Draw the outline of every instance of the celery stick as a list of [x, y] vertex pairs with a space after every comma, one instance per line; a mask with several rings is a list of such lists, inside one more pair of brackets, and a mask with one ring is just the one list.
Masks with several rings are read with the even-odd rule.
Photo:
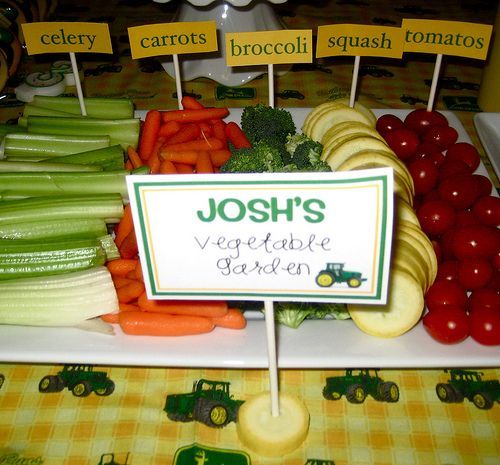
[[88, 166], [99, 166], [106, 171], [123, 169], [125, 161], [125, 154], [123, 148], [119, 145], [115, 145], [105, 148], [72, 154], [59, 157], [50, 158], [51, 163], [71, 163], [84, 164]]
[[7, 134], [19, 133], [23, 133], [27, 132], [27, 129], [22, 127], [18, 125], [9, 124], [5, 123], [1, 123], [0, 126], [0, 138], [4, 137]]
[[[85, 97], [84, 102], [88, 117], [112, 119], [122, 119], [133, 118], [134, 112], [133, 100], [126, 98]], [[81, 115], [80, 103], [78, 97], [60, 96], [55, 97], [49, 96], [36, 95], [31, 103], [31, 106], [41, 107], [69, 113], [76, 115]]]
[[117, 259], [121, 257], [119, 250], [116, 244], [112, 235], [111, 234], [107, 234], [97, 238], [99, 242], [105, 253], [106, 261]]
[[74, 218], [101, 218], [107, 223], [116, 223], [123, 215], [123, 202], [120, 194], [86, 194], [82, 195], [71, 195], [32, 197], [24, 199], [0, 201], [0, 223], [31, 222], [37, 220], [73, 219]]
[[83, 135], [51, 134], [20, 133], [18, 134], [9, 134], [5, 136], [2, 143], [4, 156], [11, 160], [23, 157], [29, 159], [33, 157], [41, 157], [45, 158], [61, 156], [108, 147], [111, 145], [110, 137], [106, 135]]
[[96, 194], [117, 193], [121, 195], [124, 200], [128, 200], [128, 192], [126, 184], [126, 177], [130, 172], [126, 170], [120, 170], [118, 171], [82, 172], [31, 172], [9, 173], [0, 173], [0, 194], [11, 196], [24, 196], [28, 197], [43, 196], [59, 196], [63, 194], [81, 194], [92, 193]]
[[102, 167], [82, 164], [59, 163], [55, 163], [43, 161], [35, 162], [37, 161], [18, 161], [2, 160], [0, 163], [0, 172], [9, 172], [13, 173], [20, 172], [27, 172], [42, 171], [49, 172], [53, 171], [68, 172], [77, 172], [88, 171], [88, 172], [103, 171]]
[[104, 220], [100, 218], [70, 218], [72, 219], [36, 220], [28, 222], [4, 223], [0, 222], [0, 239], [15, 239], [19, 240], [36, 239], [78, 238], [93, 237], [99, 237], [104, 236], [108, 233], [107, 226]]
[[120, 144], [126, 150], [128, 146], [137, 147], [139, 137], [140, 125], [140, 119], [136, 118], [130, 119], [113, 119], [113, 120], [82, 117], [31, 116], [26, 118], [27, 122], [28, 133], [38, 134], [81, 135], [108, 135], [111, 140], [110, 145]]
[[34, 116], [51, 116], [66, 117], [70, 117], [79, 116], [65, 111], [33, 105], [34, 104], [26, 103], [23, 109], [23, 117]]

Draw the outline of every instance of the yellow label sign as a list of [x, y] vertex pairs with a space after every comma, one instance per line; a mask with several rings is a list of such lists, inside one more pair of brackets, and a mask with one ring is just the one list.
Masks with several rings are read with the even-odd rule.
[[404, 52], [417, 52], [459, 56], [484, 60], [487, 54], [492, 31], [492, 25], [479, 24], [464, 22], [433, 20], [403, 19], [402, 26], [404, 33]]
[[403, 53], [403, 32], [401, 28], [352, 24], [336, 24], [334, 25], [327, 25], [318, 27], [316, 50], [316, 57], [341, 56], [377, 56], [384, 57], [401, 58]]
[[212, 52], [218, 50], [217, 40], [216, 25], [215, 21], [201, 21], [199, 22], [179, 22], [139, 26], [128, 28], [128, 32], [131, 49], [131, 55], [135, 59], [154, 56], [165, 55]]
[[302, 63], [312, 63], [312, 30], [279, 30], [277, 31], [269, 31], [230, 33], [225, 34], [226, 48], [226, 62], [228, 66], [239, 66], [269, 64]]
[[84, 52], [91, 53], [112, 53], [112, 47], [108, 25], [103, 23], [77, 22], [36, 22], [32, 23], [22, 23], [22, 28], [28, 52], [31, 55], [45, 53], [63, 53], [67, 52], [80, 53]]

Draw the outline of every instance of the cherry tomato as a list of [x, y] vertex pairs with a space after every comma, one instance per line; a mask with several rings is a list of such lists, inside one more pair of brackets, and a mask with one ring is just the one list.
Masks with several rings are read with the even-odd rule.
[[417, 109], [412, 111], [406, 116], [404, 120], [405, 126], [412, 130], [418, 134], [422, 134], [426, 129], [432, 126], [448, 126], [448, 121], [445, 116], [435, 110], [427, 111], [427, 109]]
[[497, 253], [500, 243], [500, 230], [484, 225], [479, 224], [477, 225], [463, 226], [456, 229], [452, 242], [452, 249], [454, 256], [460, 260], [471, 258], [490, 258]]
[[459, 160], [463, 161], [469, 165], [472, 171], [476, 170], [480, 163], [481, 159], [480, 155], [477, 149], [472, 144], [465, 142], [457, 142], [448, 147], [446, 154], [446, 158], [449, 160]]
[[474, 311], [475, 308], [483, 307], [487, 307], [495, 310], [500, 311], [500, 294], [494, 290], [486, 287], [482, 288], [476, 289], [471, 292], [468, 298], [468, 302], [467, 307], [469, 312]]
[[445, 157], [441, 150], [437, 145], [430, 142], [421, 142], [418, 146], [411, 160], [412, 161], [421, 158], [430, 158], [438, 165], [445, 161]]
[[458, 138], [458, 133], [453, 127], [449, 126], [431, 126], [422, 133], [421, 137], [422, 141], [434, 143], [443, 149], [446, 149], [456, 142]]
[[439, 265], [436, 277], [436, 281], [446, 280], [449, 281], [458, 281], [458, 273], [460, 262], [454, 259], [447, 259], [449, 260], [442, 261]]
[[489, 282], [493, 274], [493, 268], [489, 260], [482, 258], [475, 258], [473, 259], [467, 259], [459, 262], [458, 275], [458, 281], [465, 289], [470, 290], [481, 288]]
[[442, 260], [452, 259], [456, 259], [453, 250], [453, 240], [456, 232], [456, 228], [451, 228], [446, 231], [439, 239], [440, 244], [442, 253]]
[[398, 129], [395, 129], [387, 133], [384, 138], [389, 146], [401, 160], [407, 160], [413, 156], [420, 142], [418, 135], [414, 132], [405, 128]]
[[492, 182], [491, 182], [489, 178], [485, 176], [477, 174], [473, 174], [478, 186], [478, 191], [480, 196], [489, 195], [491, 195], [493, 188]]
[[454, 209], [465, 209], [471, 207], [477, 199], [478, 195], [477, 183], [475, 179], [472, 175], [469, 174], [465, 175], [460, 175], [447, 177], [440, 182], [438, 187], [438, 191], [440, 198], [450, 204]]
[[477, 342], [484, 345], [493, 346], [500, 345], [500, 311], [485, 307], [476, 308], [469, 316], [470, 322], [470, 336]]
[[440, 243], [437, 240], [433, 239], [431, 241], [438, 264], [442, 261], [442, 252]]
[[495, 269], [500, 271], [500, 248], [497, 253], [493, 256], [492, 262], [495, 268]]
[[439, 178], [442, 179], [463, 174], [471, 174], [470, 167], [465, 162], [458, 160], [445, 160], [439, 167]]
[[479, 197], [472, 207], [472, 210], [476, 217], [484, 224], [492, 226], [499, 227], [500, 225], [500, 197], [496, 197], [492, 195], [488, 196]]
[[417, 211], [417, 215], [422, 229], [426, 234], [432, 237], [439, 236], [441, 235], [453, 226], [455, 222], [455, 211], [448, 203], [442, 200], [429, 200], [424, 202]]
[[456, 216], [455, 225], [458, 227], [463, 226], [480, 224], [479, 220], [470, 209], [466, 209], [468, 210], [460, 210], [456, 211]]
[[408, 170], [413, 180], [415, 189], [415, 194], [418, 195], [424, 194], [430, 192], [437, 184], [439, 173], [437, 166], [431, 159], [425, 158], [421, 158], [413, 161], [408, 165]]
[[427, 332], [437, 341], [446, 344], [451, 344], [458, 343], [466, 339], [470, 333], [469, 316], [465, 313], [461, 307], [453, 305], [446, 305], [433, 310], [427, 313], [423, 319], [423, 325]]
[[431, 286], [427, 292], [425, 298], [427, 308], [431, 311], [445, 305], [452, 305], [460, 307], [464, 312], [468, 301], [466, 290], [456, 281], [440, 280], [442, 281], [435, 281]]
[[390, 114], [384, 114], [377, 119], [376, 125], [376, 129], [384, 138], [387, 133], [396, 129], [401, 129], [405, 127], [403, 121], [398, 117], [394, 115]]

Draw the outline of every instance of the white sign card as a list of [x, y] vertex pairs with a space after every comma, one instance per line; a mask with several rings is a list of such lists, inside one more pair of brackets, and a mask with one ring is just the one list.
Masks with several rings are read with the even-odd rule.
[[142, 266], [148, 297], [155, 299], [181, 299], [248, 300], [386, 303], [391, 248], [393, 215], [393, 173], [390, 167], [352, 172], [164, 175], [130, 175], [127, 179]]

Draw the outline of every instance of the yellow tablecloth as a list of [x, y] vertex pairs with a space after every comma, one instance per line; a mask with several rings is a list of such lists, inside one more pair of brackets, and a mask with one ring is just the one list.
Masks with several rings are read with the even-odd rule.
[[[344, 370], [280, 370], [281, 389], [297, 395], [305, 401], [311, 416], [310, 433], [302, 448], [281, 459], [264, 459], [245, 449], [238, 440], [234, 422], [221, 429], [213, 429], [197, 422], [182, 423], [169, 420], [163, 410], [167, 394], [190, 392], [193, 381], [203, 378], [230, 382], [231, 392], [236, 399], [245, 399], [252, 394], [269, 388], [267, 370], [176, 369], [107, 366], [93, 368], [106, 373], [115, 383], [115, 391], [109, 396], [74, 397], [67, 389], [57, 393], [39, 393], [38, 384], [45, 375], [57, 373], [63, 366], [10, 364], [5, 360], [0, 366], [4, 381], [0, 389], [0, 463], [10, 464], [81, 465], [127, 464], [131, 465], [172, 464], [178, 450], [195, 443], [201, 447], [239, 450], [248, 453], [253, 464], [303, 465], [310, 459], [328, 460], [337, 465], [497, 465], [500, 461], [500, 405], [484, 411], [467, 400], [462, 403], [444, 403], [436, 396], [436, 385], [450, 378], [444, 370], [380, 370], [379, 376], [398, 385], [401, 399], [394, 403], [380, 402], [369, 396], [362, 405], [353, 404], [345, 400], [326, 400], [321, 393], [327, 377], [344, 375]], [[87, 20], [109, 22], [116, 52], [111, 56], [80, 56], [84, 89], [86, 96], [131, 96], [139, 109], [176, 107], [175, 83], [154, 60], [132, 60], [128, 51], [127, 26], [170, 21], [178, 2], [164, 4], [111, 0], [107, 2], [89, 2], [76, 7], [73, 2], [62, 1], [51, 20]], [[496, 1], [462, 2], [448, 0], [431, 4], [419, 0], [410, 5], [379, 0], [355, 1], [324, 0], [313, 3], [290, 1], [275, 7], [288, 27], [311, 28], [330, 23], [399, 24], [403, 17], [459, 20], [492, 23]], [[434, 64], [433, 58], [412, 55], [400, 60], [363, 59], [357, 99], [373, 108], [412, 108], [425, 106]], [[349, 94], [353, 60], [334, 58], [306, 66], [295, 66], [275, 80], [278, 107], [312, 107], [329, 99]], [[454, 110], [476, 146], [480, 146], [473, 124], [473, 115], [478, 111], [476, 99], [483, 63], [446, 56], [436, 108]], [[184, 83], [184, 91], [196, 95], [205, 105], [239, 107], [267, 100], [267, 77], [263, 76], [236, 89], [224, 89], [211, 79], [201, 78]], [[4, 122], [19, 115], [20, 104], [12, 98], [13, 89], [24, 75], [35, 70], [47, 70], [57, 57], [38, 56], [24, 59], [18, 74], [2, 92], [11, 98], [0, 109], [0, 117]], [[500, 380], [500, 369], [483, 369], [483, 380]], [[483, 162], [498, 188], [498, 182], [483, 151]], [[222, 464], [213, 458], [207, 464]]]

